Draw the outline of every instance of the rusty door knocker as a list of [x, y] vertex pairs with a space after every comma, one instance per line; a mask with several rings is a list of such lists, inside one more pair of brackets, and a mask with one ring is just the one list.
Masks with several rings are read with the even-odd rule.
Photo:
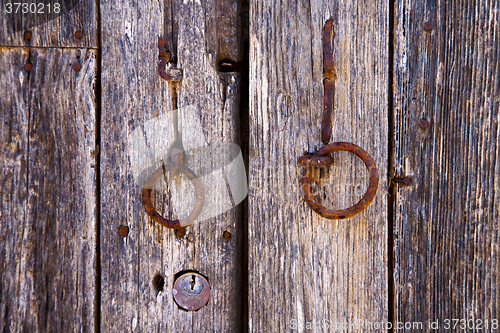
[[[378, 172], [375, 163], [369, 154], [364, 150], [355, 144], [344, 142], [337, 142], [328, 144], [331, 134], [331, 124], [335, 85], [335, 74], [331, 39], [332, 35], [332, 28], [333, 20], [330, 18], [326, 23], [324, 28], [323, 37], [324, 105], [322, 124], [322, 141], [325, 146], [312, 154], [307, 154], [299, 158], [298, 163], [305, 167], [302, 176], [300, 180], [304, 194], [304, 198], [308, 205], [318, 214], [325, 218], [332, 219], [343, 219], [351, 217], [359, 213], [367, 207], [373, 200], [377, 191], [379, 179]], [[364, 163], [369, 173], [369, 185], [367, 191], [360, 201], [348, 209], [332, 210], [326, 208], [320, 204], [311, 191], [311, 184], [313, 168], [318, 167], [327, 167], [333, 164], [333, 159], [330, 154], [337, 151], [348, 151], [358, 156]]]
[[[142, 198], [145, 209], [153, 220], [164, 227], [175, 229], [181, 229], [185, 226], [193, 223], [202, 211], [205, 199], [203, 187], [201, 182], [193, 171], [183, 164], [183, 154], [181, 150], [174, 148], [173, 147], [171, 155], [171, 162], [157, 169], [148, 179], [143, 190]], [[158, 213], [151, 202], [151, 189], [159, 178], [167, 172], [171, 172], [175, 175], [182, 173], [188, 177], [193, 183], [196, 195], [196, 203], [190, 215], [183, 219], [179, 220], [170, 220], [165, 218]]]
[[[183, 152], [179, 149], [174, 147], [180, 142], [178, 132], [178, 125], [176, 121], [175, 125], [176, 141], [172, 146], [170, 157], [170, 162], [166, 159], [163, 165], [154, 171], [151, 176], [147, 179], [143, 189], [142, 198], [143, 204], [150, 217], [157, 223], [167, 228], [176, 229], [176, 237], [182, 237], [185, 233], [185, 227], [193, 223], [202, 212], [205, 200], [205, 196], [203, 186], [194, 171], [187, 167], [185, 163]], [[154, 185], [160, 177], [169, 172], [175, 177], [181, 173], [187, 176], [193, 184], [196, 197], [196, 203], [190, 214], [185, 218], [178, 220], [170, 220], [160, 215], [154, 207], [151, 201], [151, 193]], [[175, 91], [175, 86], [182, 77], [182, 71], [169, 63], [172, 56], [171, 52], [166, 49], [165, 45], [166, 39], [159, 37], [158, 42], [159, 55], [158, 72], [161, 78], [168, 81], [174, 85], [173, 88]], [[176, 100], [173, 105], [177, 105]], [[176, 92], [173, 97], [176, 98]], [[167, 64], [169, 65], [166, 69]]]

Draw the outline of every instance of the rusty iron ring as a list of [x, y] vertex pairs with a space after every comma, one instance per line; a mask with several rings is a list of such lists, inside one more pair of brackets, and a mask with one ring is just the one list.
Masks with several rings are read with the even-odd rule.
[[[152, 219], [159, 224], [167, 228], [180, 229], [194, 222], [200, 214], [204, 205], [205, 197], [203, 186], [201, 182], [193, 171], [184, 165], [177, 166], [179, 172], [185, 174], [192, 182], [194, 186], [197, 201], [190, 215], [183, 219], [177, 220], [170, 220], [165, 218], [158, 213], [151, 202], [151, 196], [152, 188], [156, 182], [164, 173], [163, 166], [157, 169], [146, 182], [145, 187], [143, 190], [142, 199], [144, 207]], [[166, 165], [165, 170], [170, 171], [172, 167]]]
[[[319, 203], [311, 192], [312, 168], [314, 167], [309, 166], [305, 168], [301, 180], [305, 200], [314, 211], [323, 217], [329, 219], [345, 219], [356, 215], [366, 208], [373, 200], [377, 191], [379, 180], [377, 168], [374, 161], [368, 153], [360, 147], [354, 144], [345, 142], [334, 142], [323, 147], [311, 156], [318, 157], [323, 157], [337, 151], [348, 151], [358, 156], [364, 163], [369, 173], [369, 183], [368, 188], [365, 194], [359, 202], [347, 209], [331, 210], [324, 207]], [[302, 164], [299, 157], [299, 162], [302, 166], [308, 164]]]

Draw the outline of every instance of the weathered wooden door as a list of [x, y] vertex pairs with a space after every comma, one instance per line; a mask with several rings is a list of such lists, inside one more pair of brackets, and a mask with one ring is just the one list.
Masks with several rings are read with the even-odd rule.
[[[0, 27], [0, 241], [0, 331], [5, 332], [229, 332], [333, 331], [346, 332], [400, 331], [500, 331], [499, 138], [500, 90], [500, 5], [498, 1], [452, 2], [441, 0], [376, 1], [166, 0], [147, 2], [89, 1], [47, 1], [33, 14], [31, 5], [3, 0]], [[171, 127], [145, 127], [159, 119], [180, 119], [187, 108], [198, 110], [200, 134], [207, 141], [239, 145], [246, 165], [248, 199], [243, 202], [212, 193], [232, 192], [230, 179], [206, 189], [206, 205], [221, 206], [232, 202], [222, 213], [187, 227], [184, 237], [155, 223], [143, 207], [143, 190], [135, 172], [144, 151], [132, 149], [131, 133], [139, 134], [156, 155], [164, 152]], [[333, 56], [336, 72], [331, 142], [346, 141], [359, 145], [373, 157], [381, 179], [373, 203], [360, 214], [346, 220], [327, 220], [314, 213], [303, 199], [298, 158], [321, 147], [321, 114], [323, 107], [323, 28], [329, 17], [333, 19]], [[317, 182], [318, 196], [328, 208], [345, 208], [357, 202], [366, 190], [368, 175], [362, 161], [347, 152], [333, 153], [334, 163]], [[197, 311], [182, 311], [174, 301], [172, 288], [179, 273], [195, 271], [206, 277], [211, 287], [209, 303]], [[164, 189], [153, 189], [152, 202], [160, 214], [175, 218], [191, 207], [193, 197], [179, 199], [176, 191], [190, 182], [182, 176]], [[158, 74], [158, 37], [164, 38], [182, 80], [164, 81]], [[185, 143], [194, 133], [193, 127], [177, 129]], [[212, 166], [220, 162], [221, 156], [213, 156], [205, 162]]]

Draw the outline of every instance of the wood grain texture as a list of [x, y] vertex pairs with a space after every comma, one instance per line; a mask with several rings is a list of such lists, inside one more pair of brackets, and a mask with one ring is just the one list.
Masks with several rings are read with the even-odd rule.
[[[376, 1], [365, 3], [318, 1], [255, 1], [250, 4], [250, 143], [249, 162], [249, 331], [254, 332], [281, 332], [300, 327], [324, 331], [332, 330], [337, 325], [363, 320], [363, 325], [345, 327], [345, 331], [370, 332], [375, 330], [365, 321], [386, 323], [388, 319], [387, 272], [387, 206], [388, 120], [387, 94], [388, 80], [388, 1]], [[359, 215], [346, 220], [326, 220], [314, 213], [304, 201], [298, 178], [300, 171], [296, 160], [307, 151], [314, 151], [321, 146], [321, 118], [323, 107], [323, 62], [322, 35], [324, 24], [331, 15], [334, 21], [334, 58], [337, 77], [331, 141], [349, 141], [362, 147], [375, 159], [380, 175], [379, 190], [373, 203]], [[331, 208], [345, 208], [356, 203], [366, 191], [368, 177], [363, 163], [354, 156], [342, 152], [333, 154], [335, 162], [319, 183], [324, 205]]]
[[[396, 193], [394, 236], [395, 252], [395, 319], [400, 322], [414, 321], [423, 322], [439, 320], [441, 331], [445, 328], [445, 319], [483, 320], [482, 331], [492, 331], [491, 320], [500, 318], [499, 186], [500, 162], [499, 120], [500, 100], [500, 14], [498, 1], [453, 2], [447, 1], [398, 1], [395, 10], [394, 87], [394, 130], [395, 134], [394, 157], [394, 172], [396, 176], [410, 176], [413, 180], [410, 187], [398, 187]], [[419, 126], [420, 119], [428, 119], [429, 125], [426, 129]], [[434, 29], [427, 31], [423, 28], [428, 21]], [[488, 329], [485, 325], [486, 320], [491, 321]]]
[[[178, 87], [178, 107], [196, 106], [200, 111], [203, 133], [207, 141], [239, 142], [238, 122], [240, 76], [236, 73], [217, 73], [219, 31], [206, 28], [220, 16], [221, 1], [158, 1], [133, 3], [115, 2], [101, 3], [103, 56], [102, 63], [102, 81], [101, 212], [101, 255], [102, 271], [101, 332], [150, 332], [154, 331], [187, 332], [211, 331], [218, 332], [238, 331], [241, 326], [241, 249], [241, 205], [219, 216], [188, 227], [186, 237], [176, 238], [173, 230], [163, 228], [152, 221], [144, 210], [141, 199], [142, 188], [135, 183], [127, 150], [129, 133], [153, 118], [173, 112], [174, 106], [171, 86], [157, 74], [158, 53], [157, 38], [167, 36], [167, 45], [172, 50], [178, 50], [174, 56], [183, 72], [183, 78]], [[184, 270], [196, 270], [208, 277], [212, 291], [207, 306], [196, 312], [187, 312], [179, 309], [172, 298], [174, 274]], [[153, 203], [162, 215], [176, 217], [176, 210], [184, 207], [170, 207], [170, 196], [176, 190], [172, 187], [170, 192], [157, 190]], [[120, 238], [117, 231], [120, 225], [127, 225], [131, 229], [128, 237]], [[153, 279], [157, 274], [165, 278], [164, 288], [154, 288]], [[164, 130], [152, 137], [150, 144], [160, 142], [168, 133]], [[232, 14], [225, 31], [236, 25], [237, 16]], [[228, 240], [223, 239], [222, 234], [227, 229], [233, 236]], [[237, 1], [230, 1], [232, 7], [237, 14]], [[240, 41], [235, 38], [233, 48], [237, 49]], [[189, 136], [189, 129], [184, 129], [183, 135]], [[174, 187], [182, 187], [182, 178]]]
[[[0, 134], [1, 138], [0, 159], [0, 181], [2, 188], [0, 215], [1, 250], [0, 255], [0, 329], [4, 332], [54, 332], [93, 331], [94, 325], [96, 237], [96, 214], [95, 143], [95, 112], [96, 106], [94, 90], [96, 67], [96, 52], [84, 50], [0, 48], [0, 92]], [[78, 58], [82, 65], [80, 72], [73, 71], [70, 64]], [[29, 60], [32, 64], [31, 72], [27, 73], [22, 67]]]
[[[67, 0], [27, 1], [3, 0], [0, 12], [0, 46], [21, 46], [44, 47], [55, 47], [98, 48], [97, 4], [96, 0]], [[45, 14], [30, 14], [29, 8], [25, 10], [27, 14], [22, 14], [23, 7], [18, 8], [14, 5], [12, 14], [7, 13], [5, 5], [8, 3], [38, 3], [38, 10], [43, 10]], [[61, 15], [52, 15], [46, 14], [51, 10], [49, 4], [53, 6], [56, 2], [64, 6]], [[24, 39], [24, 34], [25, 30], [31, 31], [32, 35], [30, 42]], [[80, 39], [75, 38], [75, 32], [80, 29], [83, 33], [83, 37]], [[18, 10], [17, 14], [14, 12]]]

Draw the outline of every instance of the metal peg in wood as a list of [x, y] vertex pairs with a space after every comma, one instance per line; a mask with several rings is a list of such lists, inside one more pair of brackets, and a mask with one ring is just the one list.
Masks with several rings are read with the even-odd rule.
[[192, 311], [196, 311], [205, 306], [209, 300], [210, 294], [210, 287], [205, 277], [195, 272], [190, 272], [182, 275], [175, 280], [173, 291], [173, 297], [178, 306], [185, 310]]

